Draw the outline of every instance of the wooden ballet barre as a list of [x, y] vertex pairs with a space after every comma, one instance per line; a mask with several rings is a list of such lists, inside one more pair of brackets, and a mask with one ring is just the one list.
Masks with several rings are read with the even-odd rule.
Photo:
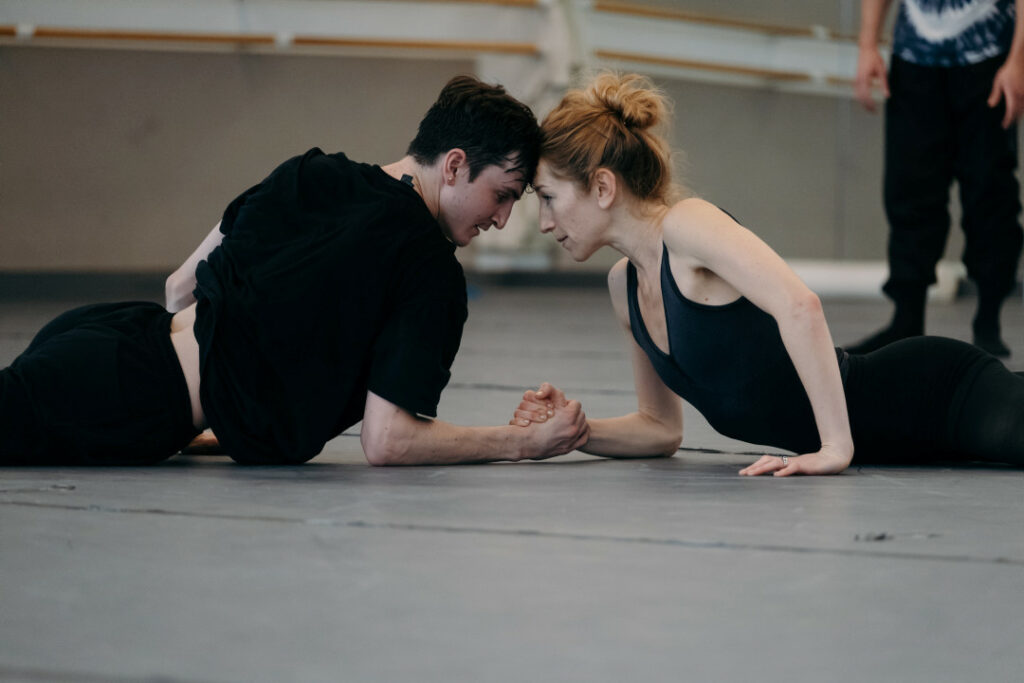
[[834, 76], [829, 76], [825, 79], [828, 84], [836, 86], [848, 87], [852, 89], [855, 84], [855, 80], [853, 78]]
[[812, 27], [778, 25], [748, 20], [726, 18], [670, 8], [650, 6], [610, 0], [598, 0], [592, 5], [595, 11], [633, 16], [644, 18], [668, 19], [757, 32], [773, 36], [801, 36], [814, 37], [818, 35]]
[[481, 52], [538, 56], [541, 52], [536, 45], [529, 43], [486, 41], [403, 40], [342, 38], [306, 36], [295, 36], [291, 43], [297, 46], [310, 46], [363, 48], [418, 49]]
[[[529, 7], [531, 8], [538, 7], [540, 3], [539, 0], [445, 0], [451, 2], [469, 4], [478, 4], [517, 7]], [[435, 2], [438, 0], [412, 0], [416, 2], [426, 3]], [[397, 1], [404, 1], [402, 0], [394, 0]]]
[[771, 80], [792, 82], [813, 81], [812, 77], [805, 73], [727, 65], [718, 63], [681, 59], [605, 50], [596, 50], [594, 54], [599, 58], [616, 61], [628, 61], [680, 68], [702, 70]]
[[[85, 29], [54, 27], [34, 27], [28, 36], [45, 39], [69, 39], [93, 41], [128, 41], [137, 42], [254, 45], [278, 45], [278, 37], [272, 34], [209, 33], [136, 31], [101, 29]], [[297, 35], [282, 41], [284, 45], [312, 47], [364, 48], [385, 49], [453, 51], [510, 54], [537, 56], [541, 53], [536, 45], [524, 42], [488, 41], [406, 40]], [[17, 26], [0, 26], [0, 36], [19, 36]]]
[[275, 36], [267, 34], [203, 33], [134, 31], [101, 29], [86, 29], [51, 27], [36, 27], [31, 34], [34, 38], [55, 39], [115, 40], [153, 42], [204, 43], [265, 44], [275, 44]]

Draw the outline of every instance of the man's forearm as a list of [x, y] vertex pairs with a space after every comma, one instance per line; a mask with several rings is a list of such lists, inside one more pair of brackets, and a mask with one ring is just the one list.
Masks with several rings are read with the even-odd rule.
[[383, 445], [364, 444], [364, 452], [372, 465], [436, 465], [463, 464], [521, 460], [524, 456], [525, 428], [512, 426], [466, 427], [436, 420], [430, 421], [407, 416], [410, 421], [415, 421], [415, 425], [406, 425], [401, 434], [395, 434]]
[[580, 403], [572, 401], [555, 410], [551, 420], [526, 427], [512, 426], [465, 427], [441, 421], [421, 419], [371, 391], [367, 395], [362, 427], [361, 440], [366, 458], [372, 465], [407, 465], [477, 463], [508, 460], [541, 459], [567, 453], [584, 445], [590, 432]]
[[373, 392], [368, 391], [361, 435], [361, 441], [366, 458], [372, 465], [407, 465], [477, 463], [520, 459], [526, 455], [530, 435], [527, 429], [511, 426], [479, 427], [464, 427], [441, 421], [419, 418]]

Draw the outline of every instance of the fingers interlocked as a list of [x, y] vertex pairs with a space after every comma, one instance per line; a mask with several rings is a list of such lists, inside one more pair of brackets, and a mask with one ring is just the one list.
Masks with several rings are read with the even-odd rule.
[[564, 393], [549, 383], [544, 382], [537, 391], [527, 390], [523, 395], [522, 400], [514, 412], [510, 425], [527, 426], [532, 423], [542, 423], [554, 416], [555, 409], [566, 407], [568, 402]]

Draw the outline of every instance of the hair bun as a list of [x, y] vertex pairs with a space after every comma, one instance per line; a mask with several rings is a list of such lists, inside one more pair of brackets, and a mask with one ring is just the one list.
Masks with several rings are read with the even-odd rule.
[[666, 117], [668, 112], [664, 97], [647, 78], [636, 74], [621, 76], [610, 73], [604, 73], [595, 78], [587, 89], [587, 96], [595, 106], [606, 109], [620, 120], [629, 129], [644, 130], [660, 124]]
[[661, 127], [668, 122], [671, 105], [663, 93], [657, 90], [647, 78], [633, 74], [622, 76], [608, 72], [595, 77], [586, 87], [570, 90], [542, 123], [542, 157], [556, 177], [570, 179], [585, 190], [590, 190], [596, 171], [602, 168], [613, 171], [621, 180], [623, 191], [641, 202], [667, 205], [673, 196], [671, 151], [666, 140], [654, 126]]

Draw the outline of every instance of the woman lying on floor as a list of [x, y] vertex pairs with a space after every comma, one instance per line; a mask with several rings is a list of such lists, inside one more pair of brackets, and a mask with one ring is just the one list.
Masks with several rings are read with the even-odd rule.
[[[666, 119], [666, 100], [643, 77], [605, 74], [583, 89], [570, 92], [543, 123], [542, 157], [534, 185], [540, 200], [540, 230], [552, 234], [576, 261], [584, 261], [602, 246], [611, 246], [626, 256], [608, 274], [612, 303], [621, 325], [630, 332], [638, 410], [628, 416], [590, 420], [591, 434], [582, 451], [615, 457], [670, 455], [680, 446], [683, 425], [681, 398], [692, 404], [718, 432], [735, 439], [792, 450], [799, 456], [764, 456], [739, 473], [745, 475], [835, 474], [854, 462], [919, 463], [940, 460], [980, 460], [1024, 464], [1024, 378], [1009, 372], [997, 359], [969, 344], [938, 337], [912, 337], [859, 357], [834, 347], [819, 300], [772, 249], [723, 210], [698, 198], [673, 202], [668, 145], [652, 129]], [[522, 425], [545, 420], [547, 407], [562, 395], [547, 384], [538, 392], [527, 392], [511, 422]]]

